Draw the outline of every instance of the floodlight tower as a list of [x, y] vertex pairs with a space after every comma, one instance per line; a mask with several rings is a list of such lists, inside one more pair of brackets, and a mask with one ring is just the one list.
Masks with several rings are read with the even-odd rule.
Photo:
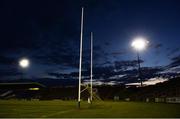
[[[27, 58], [22, 58], [24, 59], [19, 60], [19, 66], [24, 69], [29, 67], [30, 62], [29, 61]], [[23, 77], [23, 72], [22, 74], [22, 79]]]
[[140, 79], [141, 87], [143, 86], [141, 75], [141, 71], [140, 60], [139, 52], [145, 49], [149, 42], [145, 39], [141, 37], [137, 37], [139, 38], [135, 38], [132, 43], [131, 45], [137, 52], [138, 67], [138, 78]]
[[82, 7], [81, 21], [81, 27], [80, 40], [80, 53], [79, 66], [79, 80], [78, 93], [78, 108], [80, 108], [81, 96], [81, 72], [82, 68], [81, 70], [82, 66], [82, 51], [83, 37], [83, 27], [84, 13], [84, 8]]

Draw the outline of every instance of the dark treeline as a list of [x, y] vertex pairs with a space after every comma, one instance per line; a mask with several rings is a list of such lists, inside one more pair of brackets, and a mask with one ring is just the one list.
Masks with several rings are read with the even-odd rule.
[[[103, 100], [112, 100], [116, 97], [118, 97], [118, 100], [124, 100], [128, 98], [133, 101], [145, 101], [147, 97], [148, 98], [151, 100], [153, 100], [155, 98], [175, 97], [180, 97], [180, 78], [175, 78], [168, 81], [161, 83], [156, 84], [156, 85], [141, 87], [131, 87], [127, 88], [126, 86], [110, 86], [106, 85], [98, 86], [93, 87], [94, 90], [99, 97]], [[50, 100], [56, 99], [69, 100], [76, 100], [77, 98], [77, 94], [78, 88], [76, 87], [70, 86], [72, 87], [53, 87], [49, 88], [43, 87], [38, 90], [34, 90], [22, 89], [16, 88], [18, 89], [14, 89], [10, 90], [13, 91], [10, 93], [12, 96], [3, 97], [2, 94], [3, 91], [6, 91], [10, 89], [2, 88], [0, 90], [2, 100], [3, 99], [13, 99], [11, 98], [20, 99], [31, 99]], [[89, 96], [89, 92], [87, 90], [82, 93], [82, 99], [86, 101]]]
[[[127, 88], [124, 86], [109, 86], [107, 85], [97, 86], [93, 88], [97, 90], [95, 90], [97, 95], [103, 100], [110, 100], [114, 99], [115, 95], [119, 97], [119, 100], [123, 100], [127, 98], [129, 98], [132, 100], [137, 100], [142, 101], [146, 99], [146, 98], [153, 99], [157, 97], [161, 98], [168, 97], [180, 97], [180, 78], [175, 78], [163, 83], [159, 83], [155, 85], [148, 86], [142, 87], [136, 88], [138, 87], [131, 87]], [[53, 98], [60, 99], [77, 99], [77, 94], [78, 88], [76, 87], [55, 87], [57, 88], [53, 88], [45, 89], [42, 94], [42, 99], [55, 99]], [[89, 94], [86, 90], [83, 94], [82, 92], [82, 99], [84, 99], [84, 100], [88, 98]]]

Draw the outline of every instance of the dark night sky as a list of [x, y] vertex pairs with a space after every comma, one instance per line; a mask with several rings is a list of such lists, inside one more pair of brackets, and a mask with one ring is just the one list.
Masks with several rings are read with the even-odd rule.
[[28, 0], [2, 0], [0, 4], [0, 42], [0, 77], [15, 76], [19, 76], [22, 70], [18, 65], [18, 60], [24, 57], [29, 59], [31, 64], [29, 68], [23, 71], [29, 77], [41, 77], [48, 76], [49, 73], [66, 73], [74, 71], [77, 71], [79, 60], [79, 47], [81, 6], [85, 6], [85, 15], [83, 53], [84, 53], [83, 64], [84, 69], [89, 69], [89, 64], [90, 32], [94, 31], [94, 66], [97, 67], [114, 66], [116, 62], [136, 60], [136, 54], [130, 45], [133, 38], [140, 36], [144, 37], [149, 40], [150, 44], [146, 50], [141, 52], [141, 59], [145, 62], [141, 63], [143, 67], [168, 66], [175, 62], [179, 65], [180, 59], [180, 14], [180, 0]]

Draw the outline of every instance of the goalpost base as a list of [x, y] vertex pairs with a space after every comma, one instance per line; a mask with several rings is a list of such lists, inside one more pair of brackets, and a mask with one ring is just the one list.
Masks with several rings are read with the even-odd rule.
[[79, 110], [80, 108], [80, 101], [78, 101], [78, 106], [77, 104]]

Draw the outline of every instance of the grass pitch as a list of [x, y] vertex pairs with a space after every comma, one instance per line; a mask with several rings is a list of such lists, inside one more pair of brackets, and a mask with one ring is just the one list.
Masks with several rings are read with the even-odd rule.
[[81, 109], [77, 109], [77, 102], [73, 101], [20, 101], [14, 100], [2, 101], [1, 99], [0, 104], [0, 117], [9, 117], [24, 118], [29, 117], [34, 118], [32, 117], [45, 118], [51, 118], [55, 117], [60, 118], [72, 118], [70, 117], [77, 118], [81, 117], [85, 118], [92, 117], [100, 118], [98, 117], [104, 118], [108, 118], [123, 117], [121, 118], [130, 117], [135, 117], [139, 118], [142, 117], [146, 118], [151, 117], [159, 117], [163, 118], [174, 117], [180, 117], [180, 104], [172, 104], [156, 103], [152, 103], [130, 102], [113, 102], [109, 101], [99, 102], [95, 102], [91, 105], [86, 102], [82, 102], [81, 105]]

